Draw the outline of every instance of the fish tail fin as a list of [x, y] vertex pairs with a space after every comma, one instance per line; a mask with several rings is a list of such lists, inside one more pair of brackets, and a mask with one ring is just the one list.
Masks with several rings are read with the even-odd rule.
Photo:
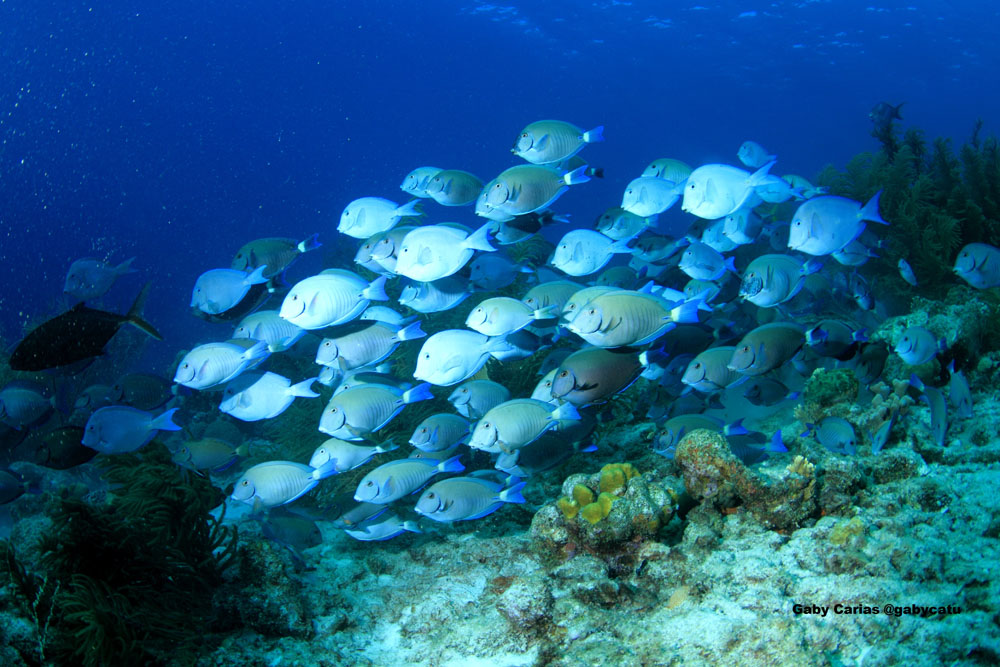
[[629, 238], [618, 240], [611, 244], [608, 249], [610, 253], [615, 254], [631, 253], [633, 249], [629, 247], [629, 242], [633, 240], [634, 236]]
[[384, 453], [388, 452], [393, 451], [399, 448], [399, 445], [392, 441], [393, 440], [389, 440], [375, 447], [376, 453]]
[[727, 425], [723, 430], [725, 436], [734, 435], [745, 435], [750, 432], [743, 425], [743, 419], [741, 418]]
[[379, 301], [387, 301], [389, 298], [385, 291], [385, 284], [388, 277], [383, 275], [378, 277], [369, 284], [362, 292], [362, 296], [368, 300]]
[[267, 282], [270, 279], [264, 276], [264, 272], [266, 271], [267, 265], [261, 265], [248, 274], [245, 279], [246, 283], [253, 285], [259, 284]]
[[421, 199], [414, 199], [398, 207], [395, 212], [399, 217], [406, 217], [410, 216], [415, 217], [423, 215], [423, 209]]
[[801, 433], [799, 437], [802, 438], [808, 437], [814, 433], [816, 425], [812, 423], [805, 423], [806, 430]]
[[312, 377], [290, 386], [288, 390], [290, 395], [297, 397], [303, 397], [314, 398], [320, 395], [311, 389], [312, 384], [317, 381], [318, 377]]
[[460, 462], [461, 455], [456, 455], [440, 463], [437, 467], [440, 472], [463, 472], [465, 469], [464, 465]]
[[781, 429], [779, 429], [774, 434], [769, 444], [766, 448], [766, 451], [773, 452], [787, 452], [788, 450], [783, 442]]
[[558, 317], [560, 313], [558, 304], [552, 304], [536, 310], [532, 313], [532, 317], [536, 320], [543, 319], [550, 319]]
[[604, 171], [603, 167], [589, 167], [586, 172], [587, 175], [594, 178], [604, 178]]
[[172, 421], [172, 417], [178, 410], [178, 408], [172, 408], [159, 415], [150, 422], [150, 429], [173, 431], [179, 431], [183, 429]]
[[749, 184], [751, 188], [761, 185], [764, 180], [769, 174], [770, 169], [775, 165], [777, 159], [770, 159], [775, 156], [769, 156], [769, 161], [767, 162], [753, 173], [750, 177]]
[[813, 274], [821, 270], [824, 265], [824, 261], [814, 258], [806, 261], [800, 268], [799, 273], [804, 276]]
[[427, 335], [421, 328], [421, 322], [418, 320], [408, 324], [402, 328], [396, 333], [396, 337], [401, 341], [411, 340], [421, 338]]
[[520, 491], [526, 486], [526, 482], [518, 482], [500, 492], [499, 496], [498, 496], [501, 501], [509, 503], [526, 503], [525, 499]]
[[489, 231], [491, 224], [487, 223], [479, 228], [467, 237], [463, 242], [464, 247], [474, 250], [479, 250], [487, 252], [495, 251], [497, 249], [490, 243], [489, 236]]
[[699, 320], [699, 313], [703, 299], [692, 299], [676, 305], [670, 309], [670, 318], [673, 323], [697, 323]]
[[322, 246], [318, 239], [318, 233], [314, 233], [309, 237], [297, 244], [297, 249], [299, 253], [304, 253], [318, 248]]
[[570, 403], [564, 403], [554, 410], [551, 414], [554, 420], [572, 420], [577, 421], [581, 419], [581, 417], [575, 406]]
[[337, 459], [331, 459], [313, 470], [312, 474], [314, 479], [321, 480], [337, 474]]
[[137, 258], [132, 257], [119, 264], [114, 270], [115, 273], [120, 276], [129, 273], [135, 273], [136, 269], [131, 268], [131, 264]]
[[426, 400], [430, 400], [434, 398], [433, 394], [431, 393], [429, 383], [424, 382], [404, 392], [402, 396], [404, 403], [408, 404]]
[[578, 448], [577, 451], [581, 453], [590, 453], [598, 451], [598, 447], [592, 442]]
[[879, 209], [879, 200], [883, 190], [879, 190], [863, 207], [859, 214], [859, 218], [865, 221], [869, 221], [888, 226], [890, 223], [886, 221], [880, 216]]
[[406, 531], [414, 533], [421, 533], [423, 532], [415, 521], [411, 520], [405, 520], [400, 526]]
[[724, 265], [724, 269], [734, 273], [738, 273], [738, 272], [735, 266], [735, 256], [731, 256], [726, 259]]
[[863, 328], [857, 330], [852, 333], [852, 337], [853, 341], [858, 342], [868, 342], [869, 338], [867, 331], [868, 330]]
[[162, 335], [150, 324], [142, 318], [142, 313], [152, 282], [147, 282], [139, 293], [125, 317], [126, 321], [157, 340], [163, 340]]
[[584, 183], [590, 181], [590, 176], [587, 175], [587, 165], [583, 165], [579, 167], [563, 174], [562, 179], [566, 185], [574, 185]]
[[603, 134], [604, 130], [604, 126], [600, 125], [588, 131], [584, 132], [582, 138], [585, 143], [592, 143], [603, 142], [605, 139]]
[[902, 115], [901, 117], [900, 111], [902, 107], [906, 102], [905, 101], [893, 107], [892, 108], [892, 117], [897, 119], [902, 120]]

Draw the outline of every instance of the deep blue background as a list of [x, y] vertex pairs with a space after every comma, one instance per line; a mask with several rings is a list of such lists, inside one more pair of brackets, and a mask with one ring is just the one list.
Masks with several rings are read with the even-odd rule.
[[[19, 338], [24, 322], [56, 313], [66, 269], [75, 258], [90, 255], [120, 261], [134, 255], [139, 273], [117, 283], [104, 305], [124, 309], [145, 278], [155, 281], [147, 316], [168, 338], [153, 350], [165, 359], [200, 339], [227, 337], [229, 327], [211, 327], [187, 313], [191, 287], [201, 271], [227, 265], [241, 243], [260, 236], [303, 236], [317, 231], [328, 247], [346, 240], [334, 231], [342, 207], [357, 196], [382, 196], [404, 201], [398, 185], [408, 170], [421, 165], [468, 169], [486, 180], [515, 162], [508, 151], [518, 131], [530, 121], [550, 117], [606, 127], [607, 143], [586, 149], [586, 157], [607, 170], [607, 179], [574, 189], [558, 206], [587, 225], [607, 206], [619, 204], [622, 188], [654, 157], [676, 157], [694, 165], [710, 161], [735, 162], [739, 143], [751, 137], [779, 155], [778, 172], [813, 176], [826, 164], [842, 165], [857, 151], [876, 149], [866, 114], [876, 101], [904, 102], [905, 123], [962, 141], [980, 116], [996, 132], [1000, 98], [996, 90], [998, 8], [993, 2], [813, 2], [568, 2], [493, 4], [474, 2], [177, 1], [163, 2], [0, 0], [0, 336], [7, 344]], [[430, 206], [433, 221], [475, 221], [471, 213]], [[293, 280], [319, 270], [324, 258], [318, 253], [296, 267]]]

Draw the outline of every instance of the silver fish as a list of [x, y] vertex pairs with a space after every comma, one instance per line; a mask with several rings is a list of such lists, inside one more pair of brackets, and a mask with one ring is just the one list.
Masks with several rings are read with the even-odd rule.
[[736, 346], [728, 366], [732, 370], [751, 376], [761, 375], [777, 368], [796, 355], [805, 343], [803, 327], [797, 323], [787, 322], [775, 322], [757, 327], [746, 334]]
[[865, 222], [870, 221], [885, 225], [889, 224], [879, 215], [879, 206], [880, 190], [865, 204], [846, 198], [830, 195], [820, 196], [807, 200], [799, 206], [792, 218], [788, 244], [789, 248], [815, 256], [827, 255], [843, 248], [858, 237], [865, 229]]
[[424, 452], [437, 452], [449, 449], [462, 442], [469, 433], [470, 429], [469, 421], [460, 416], [447, 413], [440, 413], [426, 418], [417, 426], [409, 441], [412, 446]]
[[558, 163], [575, 155], [588, 143], [603, 142], [603, 126], [598, 126], [590, 130], [586, 131], [568, 122], [556, 120], [543, 120], [531, 123], [522, 130], [515, 142], [512, 153], [535, 165]]
[[978, 289], [987, 289], [993, 287], [1000, 286], [1000, 249], [988, 244], [980, 243], [972, 243], [963, 247], [956, 258], [953, 271], [970, 285]]
[[54, 409], [54, 399], [47, 396], [47, 392], [41, 384], [28, 380], [12, 380], [6, 384], [0, 392], [0, 421], [18, 430], [37, 424]]
[[493, 453], [513, 451], [532, 442], [551, 429], [559, 429], [560, 421], [569, 420], [580, 420], [580, 415], [572, 405], [567, 403], [554, 408], [551, 404], [531, 399], [512, 399], [493, 408], [482, 417], [473, 429], [469, 447]]
[[470, 313], [465, 322], [467, 327], [487, 336], [506, 336], [520, 330], [538, 320], [550, 319], [558, 315], [558, 311], [552, 306], [535, 310], [521, 301], [510, 297], [493, 297], [483, 301], [474, 309]]
[[454, 276], [450, 276], [431, 282], [418, 282], [404, 287], [398, 300], [399, 305], [404, 305], [420, 313], [442, 312], [452, 309], [464, 301], [471, 293], [468, 284]]
[[389, 230], [405, 217], [413, 217], [421, 215], [420, 202], [415, 200], [399, 205], [389, 200], [375, 197], [364, 197], [353, 201], [343, 210], [337, 230], [342, 233], [357, 239], [366, 239], [377, 233]]
[[408, 458], [395, 460], [381, 465], [371, 471], [360, 480], [354, 497], [356, 501], [387, 504], [404, 497], [420, 489], [436, 475], [441, 473], [462, 472], [465, 468], [459, 461], [459, 455], [446, 460]]
[[314, 398], [320, 396], [310, 388], [317, 378], [313, 377], [293, 385], [289, 379], [271, 372], [253, 372], [243, 374], [228, 383], [223, 392], [223, 399], [220, 405], [220, 411], [243, 421], [255, 421], [277, 417], [290, 407], [296, 397]]
[[753, 141], [747, 140], [741, 145], [737, 152], [737, 156], [742, 163], [746, 166], [753, 169], [757, 169], [769, 162], [776, 160], [776, 156], [771, 154], [758, 143]]
[[421, 330], [420, 322], [414, 322], [403, 327], [382, 323], [376, 323], [362, 330], [334, 338], [325, 338], [318, 347], [315, 360], [317, 364], [328, 366], [337, 366], [346, 371], [377, 364], [390, 356], [403, 341], [418, 339], [427, 335]]
[[557, 245], [551, 261], [552, 266], [571, 276], [583, 276], [593, 274], [608, 264], [615, 254], [630, 253], [626, 240], [615, 241], [596, 231], [583, 229], [571, 231], [564, 235]]
[[406, 532], [422, 533], [415, 521], [404, 520], [392, 512], [384, 512], [371, 519], [357, 524], [355, 528], [345, 529], [344, 532], [353, 538], [362, 541], [382, 541], [394, 538]]
[[403, 191], [412, 196], [420, 198], [430, 198], [427, 189], [431, 179], [443, 169], [435, 167], [418, 167], [410, 172], [404, 179], [400, 186]]
[[379, 445], [358, 444], [337, 438], [329, 438], [320, 445], [313, 453], [310, 459], [309, 465], [314, 468], [321, 469], [325, 472], [332, 471], [339, 474], [355, 469], [371, 461], [375, 455], [396, 450], [398, 446], [390, 442]]
[[214, 269], [201, 274], [197, 280], [193, 290], [190, 306], [210, 315], [215, 315], [228, 311], [238, 304], [247, 294], [253, 285], [262, 284], [269, 279], [263, 276], [267, 266], [259, 266], [250, 273], [231, 269]]
[[729, 368], [729, 364], [736, 349], [734, 346], [720, 346], [703, 351], [694, 357], [685, 370], [681, 380], [686, 385], [703, 393], [716, 393], [743, 380], [746, 376]]
[[281, 317], [277, 310], [264, 310], [247, 315], [239, 324], [233, 333], [233, 338], [264, 341], [272, 353], [284, 351], [290, 348], [305, 335], [306, 331]]
[[456, 477], [434, 483], [422, 493], [415, 506], [415, 511], [428, 518], [440, 522], [450, 522], [482, 518], [496, 511], [505, 503], [525, 503], [521, 491], [526, 483], [520, 482], [507, 487], [500, 483], [477, 477]]
[[938, 388], [926, 386], [915, 374], [911, 374], [910, 385], [918, 390], [930, 409], [931, 432], [937, 445], [944, 447], [946, 435], [948, 429], [947, 408], [943, 393]]
[[931, 332], [924, 327], [916, 326], [911, 326], [904, 331], [895, 346], [894, 351], [903, 361], [910, 365], [919, 365], [927, 362], [934, 358], [939, 352], [944, 352], [947, 348], [947, 343], [943, 338], [939, 339]]
[[563, 172], [550, 167], [538, 165], [519, 165], [505, 170], [485, 190], [487, 204], [492, 207], [512, 216], [522, 215], [548, 208], [572, 185], [584, 183], [591, 179], [586, 174], [587, 167], [585, 165], [568, 172]]
[[854, 455], [857, 450], [857, 440], [853, 425], [844, 418], [832, 416], [826, 416], [816, 424], [807, 424], [807, 431], [803, 433], [803, 438], [811, 434], [828, 450], [835, 453], [847, 455]]
[[284, 298], [279, 313], [282, 318], [303, 329], [310, 330], [339, 325], [357, 318], [367, 307], [371, 300], [388, 301], [384, 288], [386, 277], [381, 276], [370, 282], [350, 271], [339, 269], [329, 269], [296, 283]]
[[472, 174], [466, 171], [449, 169], [440, 171], [431, 178], [426, 188], [425, 192], [439, 204], [445, 206], [466, 206], [474, 203], [483, 188], [483, 182]]
[[427, 338], [418, 354], [416, 367], [414, 374], [414, 378], [439, 386], [447, 386], [459, 383], [475, 374], [483, 367], [490, 356], [510, 349], [503, 336], [491, 337], [473, 331], [452, 329], [439, 332]]
[[501, 384], [488, 380], [473, 380], [464, 383], [457, 387], [447, 399], [461, 415], [469, 419], [478, 420], [490, 410], [511, 398], [510, 390]]
[[488, 238], [489, 225], [484, 225], [471, 234], [455, 226], [440, 224], [419, 227], [409, 232], [402, 241], [396, 265], [396, 273], [417, 281], [430, 282], [453, 275], [466, 265], [476, 250], [490, 252], [495, 251]]
[[321, 480], [333, 472], [314, 468], [308, 465], [289, 461], [274, 460], [255, 465], [248, 469], [235, 484], [231, 499], [251, 505], [257, 510], [291, 503], [312, 490]]
[[187, 353], [182, 359], [173, 378], [173, 382], [195, 389], [205, 389], [228, 382], [246, 370], [258, 364], [270, 355], [267, 344], [259, 340], [249, 347], [241, 346], [238, 341], [232, 342], [209, 343], [197, 346]]
[[901, 276], [904, 280], [912, 286], [917, 286], [918, 284], [915, 274], [912, 268], [904, 258], [900, 258], [897, 265]]
[[385, 385], [371, 384], [364, 384], [347, 389], [331, 398], [321, 416], [319, 430], [331, 436], [347, 440], [360, 440], [379, 430], [400, 413], [406, 405], [420, 401], [434, 399], [426, 382], [415, 387], [405, 390]]

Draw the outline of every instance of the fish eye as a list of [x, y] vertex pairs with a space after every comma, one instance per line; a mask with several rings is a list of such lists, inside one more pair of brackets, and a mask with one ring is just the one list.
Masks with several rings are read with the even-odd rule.
[[338, 412], [338, 408], [336, 407], [331, 407], [330, 410], [331, 413], [335, 413]]
[[468, 388], [463, 388], [460, 392], [464, 394], [469, 392]]
[[489, 428], [491, 427], [491, 424], [487, 422], [486, 421], [483, 425], [483, 427], [488, 429]]
[[701, 362], [697, 362], [694, 366], [695, 369], [700, 369], [702, 365]]
[[567, 377], [569, 373], [569, 372], [564, 370], [561, 374], [560, 372], [560, 377]]
[[367, 482], [366, 487], [372, 487], [374, 484], [374, 482], [370, 480], [370, 481]]
[[592, 314], [596, 314], [596, 309], [593, 308], [589, 310], [589, 314], [594, 315]]
[[521, 135], [523, 138], [527, 138], [529, 136], [527, 132], [526, 132]]
[[741, 350], [743, 352], [749, 352], [750, 348], [750, 346], [749, 345], [745, 345]]
[[427, 498], [429, 499], [433, 499], [436, 497], [434, 493], [432, 492], [430, 493], [428, 493]]
[[293, 294], [292, 297], [292, 299], [293, 301], [297, 301], [299, 297], [298, 296], [297, 294]]
[[429, 353], [425, 353], [424, 356], [425, 359], [430, 359], [430, 357]]
[[695, 188], [695, 184], [693, 183], [692, 182], [689, 186], [690, 189], [694, 189]]
[[249, 485], [249, 480], [244, 479], [241, 483], [241, 486], [245, 487]]

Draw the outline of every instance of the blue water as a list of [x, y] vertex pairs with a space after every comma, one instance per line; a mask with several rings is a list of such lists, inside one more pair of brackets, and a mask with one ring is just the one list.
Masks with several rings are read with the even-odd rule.
[[[904, 102], [904, 124], [962, 141], [980, 116], [996, 132], [1000, 101], [994, 82], [1000, 59], [995, 33], [1000, 13], [995, 3], [918, 1], [688, 2], [351, 2], [101, 2], [1, 0], [0, 9], [0, 337], [8, 344], [19, 338], [25, 322], [57, 313], [66, 268], [77, 257], [136, 258], [137, 274], [122, 278], [102, 304], [124, 310], [145, 279], [155, 283], [146, 315], [167, 337], [148, 351], [159, 362], [199, 340], [218, 338], [217, 330], [191, 316], [187, 307], [195, 278], [206, 269], [227, 267], [238, 246], [260, 236], [303, 237], [317, 231], [329, 248], [343, 242], [334, 229], [344, 204], [360, 196], [382, 196], [404, 201], [397, 185], [411, 168], [422, 165], [467, 169], [487, 180], [516, 162], [509, 151], [517, 131], [532, 120], [553, 117], [586, 126], [605, 124], [607, 143], [587, 149], [587, 159], [606, 168], [607, 178], [565, 196], [557, 207], [587, 226], [606, 207], [618, 204], [625, 185], [653, 158], [675, 157], [694, 165], [711, 161], [736, 162], [736, 148], [750, 138], [779, 155], [778, 172], [814, 176], [826, 163], [842, 166], [855, 152], [877, 149], [866, 114], [877, 101]], [[292, 281], [317, 271], [324, 258], [317, 252], [293, 268]], [[470, 210], [461, 210], [452, 218], [476, 223]]]

